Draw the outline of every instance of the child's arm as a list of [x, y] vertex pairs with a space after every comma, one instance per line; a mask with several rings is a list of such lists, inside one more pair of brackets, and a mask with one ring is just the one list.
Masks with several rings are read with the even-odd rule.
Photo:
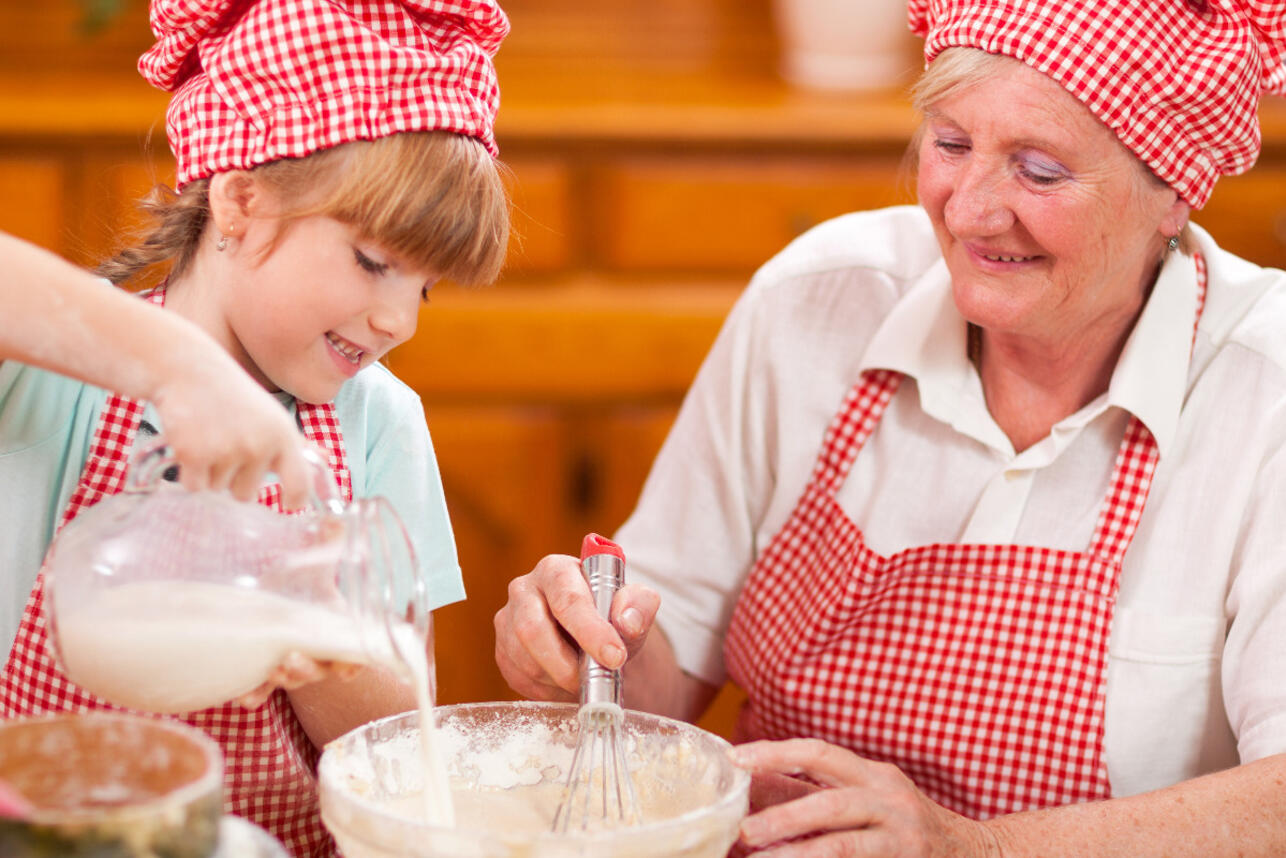
[[6, 274], [0, 278], [0, 361], [12, 358], [155, 404], [167, 439], [179, 461], [182, 483], [189, 488], [228, 488], [240, 499], [252, 498], [265, 471], [273, 471], [281, 478], [286, 506], [305, 506], [314, 475], [301, 453], [306, 443], [286, 410], [263, 390], [212, 337], [193, 323], [110, 286], [52, 254], [0, 232], [0, 255]]
[[377, 666], [360, 666], [346, 665], [343, 669], [330, 671], [322, 679], [290, 689], [288, 695], [293, 709], [310, 740], [320, 749], [328, 742], [361, 725], [380, 718], [415, 709], [418, 705], [411, 687], [406, 681], [389, 669]]

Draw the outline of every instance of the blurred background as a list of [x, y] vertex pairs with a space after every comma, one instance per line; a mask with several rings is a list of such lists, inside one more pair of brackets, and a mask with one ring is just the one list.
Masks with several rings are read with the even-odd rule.
[[[436, 612], [439, 703], [512, 698], [494, 666], [492, 615], [505, 602], [507, 582], [550, 552], [577, 553], [584, 532], [612, 533], [627, 516], [686, 389], [724, 316], [755, 268], [801, 231], [843, 211], [915, 201], [903, 158], [914, 123], [904, 90], [919, 69], [918, 46], [904, 27], [904, 0], [508, 0], [513, 30], [497, 58], [503, 96], [497, 131], [515, 208], [508, 268], [497, 285], [474, 290], [443, 284], [434, 290], [415, 339], [392, 354], [388, 363], [422, 397], [439, 458], [470, 599]], [[165, 94], [149, 88], [134, 71], [137, 58], [151, 43], [145, 0], [0, 0], [0, 227], [88, 265], [109, 254], [121, 229], [137, 224], [135, 200], [174, 172], [164, 136]], [[1286, 267], [1286, 102], [1276, 98], [1263, 104], [1264, 153], [1250, 175], [1221, 180], [1208, 207], [1195, 218], [1229, 249], [1263, 264]], [[739, 693], [729, 688], [702, 725], [726, 736]]]

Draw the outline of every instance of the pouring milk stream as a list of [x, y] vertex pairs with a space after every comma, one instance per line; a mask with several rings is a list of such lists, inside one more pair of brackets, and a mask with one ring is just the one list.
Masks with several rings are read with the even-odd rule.
[[83, 512], [63, 529], [53, 546], [46, 571], [46, 609], [57, 658], [69, 678], [105, 700], [134, 709], [170, 714], [198, 710], [231, 701], [259, 687], [288, 654], [297, 652], [316, 660], [376, 665], [396, 671], [409, 681], [417, 699], [425, 779], [424, 814], [438, 825], [454, 825], [454, 809], [436, 737], [430, 656], [430, 619], [411, 544], [395, 511], [383, 498], [363, 498], [344, 505], [322, 464], [327, 497], [302, 515], [283, 515], [257, 503], [240, 503], [225, 493], [189, 492], [159, 478], [173, 461], [164, 446], [152, 447], [135, 459], [126, 490]]

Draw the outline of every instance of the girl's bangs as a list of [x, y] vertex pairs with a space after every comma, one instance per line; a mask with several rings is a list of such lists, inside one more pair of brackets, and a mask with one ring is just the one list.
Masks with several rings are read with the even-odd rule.
[[508, 202], [496, 162], [480, 142], [454, 133], [430, 132], [393, 135], [376, 141], [351, 143], [334, 151], [342, 160], [334, 186], [317, 207], [318, 212], [356, 227], [358, 233], [417, 268], [468, 286], [494, 282], [503, 266], [509, 230]]

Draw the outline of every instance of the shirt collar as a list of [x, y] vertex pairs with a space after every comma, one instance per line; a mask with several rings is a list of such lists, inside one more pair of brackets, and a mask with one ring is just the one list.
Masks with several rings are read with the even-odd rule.
[[[986, 411], [980, 380], [966, 353], [967, 325], [952, 300], [950, 277], [945, 264], [941, 259], [914, 282], [877, 329], [861, 361], [861, 369], [887, 368], [915, 378], [924, 412], [1002, 451], [1010, 448], [1008, 440]], [[1195, 262], [1189, 257], [1174, 252], [1168, 255], [1155, 286], [1112, 374], [1105, 406], [1117, 406], [1139, 418], [1154, 436], [1162, 456], [1174, 440], [1185, 390], [1195, 322], [1197, 291]]]

